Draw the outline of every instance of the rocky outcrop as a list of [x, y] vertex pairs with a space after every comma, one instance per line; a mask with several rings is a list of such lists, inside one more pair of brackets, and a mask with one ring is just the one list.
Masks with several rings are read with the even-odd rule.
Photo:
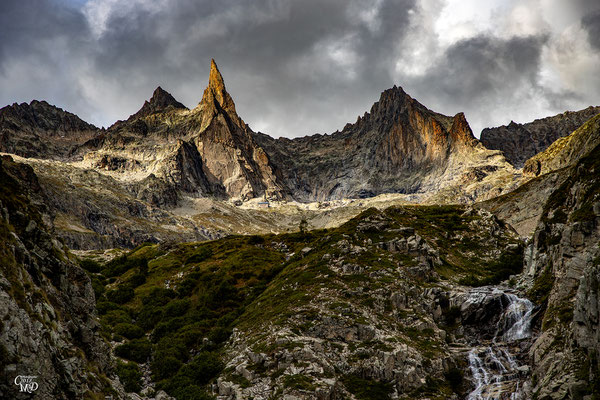
[[85, 122], [75, 115], [42, 101], [34, 100], [30, 103], [13, 104], [0, 109], [0, 152], [11, 153], [26, 157], [61, 159], [72, 157], [79, 147], [86, 142], [100, 135], [102, 131], [92, 125]]
[[523, 172], [528, 180], [514, 191], [486, 201], [478, 205], [491, 211], [510, 224], [524, 237], [532, 236], [542, 214], [545, 205], [550, 195], [568, 179], [572, 173], [571, 167], [575, 164], [592, 149], [600, 143], [600, 116], [595, 116], [567, 137], [559, 139], [544, 151], [534, 156], [526, 162]]
[[522, 168], [526, 160], [543, 151], [558, 139], [570, 134], [591, 118], [600, 113], [600, 107], [591, 107], [575, 112], [568, 111], [558, 115], [537, 120], [524, 124], [512, 122], [508, 125], [494, 128], [487, 128], [482, 131], [480, 139], [484, 146], [490, 149], [502, 151], [508, 161], [517, 168]]
[[600, 143], [600, 115], [592, 118], [568, 136], [559, 139], [541, 153], [537, 154], [526, 162], [523, 168], [523, 173], [530, 176], [537, 176], [561, 169], [575, 164], [583, 156]]
[[30, 166], [15, 163], [6, 156], [0, 160], [0, 246], [0, 342], [0, 397], [15, 399], [43, 398], [66, 399], [100, 396], [114, 392], [107, 377], [111, 372], [111, 363], [107, 346], [100, 337], [96, 315], [94, 294], [90, 280], [84, 271], [74, 263], [62, 244], [54, 236], [43, 220], [38, 208], [29, 201], [29, 191], [37, 192], [40, 186]]

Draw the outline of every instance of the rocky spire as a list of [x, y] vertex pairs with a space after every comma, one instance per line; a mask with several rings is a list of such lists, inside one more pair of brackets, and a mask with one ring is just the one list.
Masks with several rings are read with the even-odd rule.
[[177, 109], [184, 109], [186, 108], [183, 104], [179, 102], [169, 93], [164, 90], [160, 86], [155, 89], [150, 100], [145, 101], [141, 109], [136, 113], [131, 116], [130, 119], [135, 119], [144, 117], [158, 112], [162, 112], [166, 110], [170, 107]]
[[235, 107], [234, 101], [226, 90], [223, 78], [213, 58], [211, 60], [211, 65], [208, 85], [203, 94], [202, 99], [197, 108], [201, 108], [207, 111], [211, 114], [215, 114], [220, 109], [226, 112], [230, 118], [241, 126], [243, 126], [243, 122], [237, 114]]

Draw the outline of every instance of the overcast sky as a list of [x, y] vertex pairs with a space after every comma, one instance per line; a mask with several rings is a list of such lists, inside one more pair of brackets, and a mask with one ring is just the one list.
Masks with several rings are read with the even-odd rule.
[[39, 99], [55, 104], [98, 126], [107, 126], [136, 112], [159, 84], [191, 109], [199, 102], [207, 82], [211, 57], [216, 60], [241, 117], [256, 131], [287, 137], [333, 132], [369, 110], [382, 91], [396, 84], [430, 109], [449, 115], [464, 111], [477, 137], [484, 127], [531, 120], [600, 103], [600, 0], [585, 0], [177, 0], [1, 0], [0, 5], [0, 106]]

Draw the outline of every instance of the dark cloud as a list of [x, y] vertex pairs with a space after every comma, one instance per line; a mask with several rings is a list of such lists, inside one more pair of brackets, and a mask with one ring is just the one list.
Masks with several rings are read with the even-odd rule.
[[476, 134], [483, 128], [496, 122], [494, 116], [500, 107], [517, 102], [526, 103], [529, 96], [538, 96], [541, 89], [538, 85], [542, 48], [548, 37], [542, 36], [516, 37], [506, 40], [488, 36], [480, 36], [458, 42], [447, 49], [436, 65], [423, 76], [407, 80], [406, 86], [409, 92], [419, 93], [423, 102], [434, 109], [451, 114], [460, 111], [465, 112]]
[[596, 11], [584, 16], [582, 19], [582, 25], [586, 30], [588, 34], [588, 42], [598, 50], [600, 50], [600, 9], [596, 10]]
[[81, 44], [80, 39], [87, 36], [87, 22], [84, 15], [78, 10], [64, 5], [59, 5], [43, 0], [34, 1], [12, 0], [3, 0], [0, 8], [0, 68], [11, 58], [35, 56], [45, 57], [54, 50], [51, 43], [63, 40], [68, 40], [71, 46]]
[[[383, 90], [397, 84], [432, 109], [449, 114], [465, 110], [476, 134], [481, 128], [498, 122], [516, 109], [520, 112], [515, 118], [528, 118], [535, 113], [530, 109], [541, 103], [549, 105], [544, 110], [563, 106], [577, 94], [560, 89], [551, 90], [539, 84], [542, 49], [548, 39], [546, 35], [496, 38], [493, 32], [455, 43], [446, 48], [432, 47], [435, 57], [416, 61], [422, 73], [398, 72], [399, 59], [406, 63], [406, 46], [420, 48], [421, 44], [436, 43], [436, 33], [431, 29], [420, 32], [414, 16], [435, 14], [434, 10], [424, 8], [422, 0], [381, 0], [370, 2], [350, 0], [133, 0], [126, 2], [111, 0], [92, 0], [82, 7], [83, 0], [4, 0], [0, 6], [0, 104], [42, 98], [76, 113], [87, 121], [106, 126], [137, 111], [159, 84], [185, 104], [193, 108], [200, 99], [207, 80], [211, 57], [217, 61], [242, 118], [253, 128], [274, 135], [296, 136], [339, 129], [369, 108]], [[587, 12], [583, 24], [590, 33], [590, 41], [599, 40], [597, 15]], [[596, 0], [574, 0], [573, 5], [587, 11]]]
[[382, 1], [371, 27], [360, 14], [372, 11], [363, 2], [342, 0], [270, 1], [198, 1], [183, 0], [157, 11], [135, 11], [110, 18], [106, 31], [100, 38], [95, 63], [99, 74], [125, 81], [132, 85], [130, 92], [146, 96], [161, 81], [186, 103], [193, 106], [199, 99], [206, 81], [210, 58], [215, 58], [225, 78], [226, 84], [238, 105], [239, 112], [253, 127], [267, 129], [272, 135], [295, 135], [334, 130], [341, 127], [376, 100], [379, 92], [394, 84], [387, 68], [392, 62], [394, 46], [401, 40], [408, 25], [409, 11], [413, 4], [412, 0]]

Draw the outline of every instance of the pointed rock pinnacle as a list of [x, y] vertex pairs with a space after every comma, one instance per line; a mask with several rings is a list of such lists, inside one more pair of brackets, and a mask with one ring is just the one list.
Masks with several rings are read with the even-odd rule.
[[243, 122], [237, 115], [234, 101], [226, 90], [223, 78], [213, 58], [211, 60], [211, 65], [208, 85], [203, 94], [202, 99], [198, 106], [206, 110], [215, 110], [215, 107], [223, 109], [227, 114], [239, 124], [243, 124]]

